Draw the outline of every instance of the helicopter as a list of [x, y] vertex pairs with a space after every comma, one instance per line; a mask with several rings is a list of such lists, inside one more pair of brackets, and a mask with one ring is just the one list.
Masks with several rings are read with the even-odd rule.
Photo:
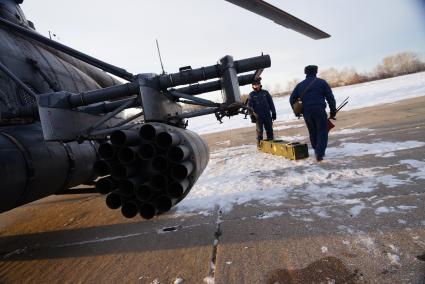
[[[240, 86], [247, 85], [258, 79], [264, 69], [271, 66], [270, 55], [264, 55], [237, 60], [228, 55], [219, 59], [217, 64], [193, 69], [190, 65], [180, 68], [178, 72], [157, 74], [151, 73], [131, 74], [124, 69], [107, 63], [43, 36], [37, 32], [33, 23], [27, 19], [19, 5], [24, 0], [0, 0], [0, 213], [54, 194], [102, 193], [108, 208], [121, 210], [123, 217], [132, 218], [139, 214], [146, 219], [150, 219], [169, 210], [185, 198], [204, 170], [209, 160], [209, 150], [206, 142], [197, 134], [186, 129], [188, 119], [204, 115], [214, 114], [219, 122], [224, 116], [247, 115], [249, 110], [241, 101]], [[330, 35], [264, 1], [258, 0], [225, 0], [231, 3], [271, 20], [278, 24], [315, 39], [326, 38]], [[218, 103], [196, 96], [201, 94], [222, 90], [223, 103]], [[138, 112], [128, 117], [122, 117], [122, 111], [135, 107]], [[184, 111], [181, 104], [192, 104], [201, 108], [193, 111]], [[85, 188], [75, 188], [80, 185], [89, 185]]]

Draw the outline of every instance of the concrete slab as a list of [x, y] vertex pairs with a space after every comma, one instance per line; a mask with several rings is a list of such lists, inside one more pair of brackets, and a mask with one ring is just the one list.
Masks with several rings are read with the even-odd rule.
[[0, 220], [2, 227], [0, 238], [0, 283], [20, 283], [24, 282], [39, 283], [50, 282], [54, 283], [73, 282], [96, 283], [113, 283], [121, 281], [128, 282], [151, 283], [156, 279], [162, 283], [171, 283], [179, 277], [190, 283], [201, 283], [208, 273], [215, 230], [216, 216], [191, 215], [181, 216], [165, 215], [148, 222], [138, 219], [124, 220], [120, 213], [106, 209], [102, 196], [54, 196], [1, 215]]
[[[143, 283], [173, 283], [177, 279], [186, 283], [366, 283], [425, 283], [425, 187], [424, 180], [414, 176], [407, 163], [401, 163], [400, 160], [425, 160], [425, 147], [397, 151], [397, 155], [378, 159], [373, 153], [356, 157], [340, 163], [326, 161], [318, 166], [312, 161], [309, 165], [333, 174], [346, 168], [362, 168], [379, 169], [379, 174], [370, 178], [377, 183], [373, 192], [361, 191], [348, 196], [330, 193], [318, 200], [313, 190], [308, 194], [298, 188], [289, 189], [285, 198], [267, 206], [259, 200], [234, 206], [232, 210], [220, 212], [219, 208], [209, 215], [202, 212], [180, 213], [175, 211], [149, 221], [138, 219], [125, 220], [119, 212], [107, 209], [101, 195], [52, 196], [0, 215], [0, 283], [61, 283], [65, 282], [92, 283], [114, 283], [119, 281]], [[407, 141], [425, 141], [425, 96], [392, 104], [342, 113], [338, 118], [330, 139], [330, 146], [336, 149], [350, 143], [361, 145], [382, 141], [392, 143]], [[247, 128], [205, 135], [213, 151], [228, 147], [249, 144], [255, 147], [255, 128]], [[301, 135], [308, 142], [305, 127], [277, 130], [279, 136]], [[277, 169], [267, 173], [267, 179], [276, 180], [283, 179], [288, 169]], [[343, 129], [368, 128], [356, 135], [344, 134]], [[250, 174], [260, 180], [264, 177], [264, 172], [255, 169]], [[303, 174], [305, 167], [295, 163], [291, 170]], [[393, 180], [383, 180], [382, 175], [409, 182], [398, 184]], [[351, 186], [356, 187], [362, 180], [356, 180]], [[302, 120], [292, 123], [300, 124]]]
[[[220, 226], [221, 235], [217, 247], [217, 258], [215, 274], [216, 283], [418, 283], [425, 283], [425, 266], [423, 255], [425, 251], [425, 201], [424, 180], [412, 178], [406, 173], [409, 165], [400, 163], [400, 160], [423, 160], [425, 156], [425, 147], [397, 151], [397, 157], [390, 155], [384, 159], [377, 159], [374, 154], [357, 156], [345, 164], [322, 163], [320, 167], [327, 170], [337, 172], [345, 167], [354, 168], [378, 168], [384, 171], [380, 174], [394, 177], [401, 180], [411, 180], [406, 184], [389, 186], [383, 182], [372, 192], [360, 192], [350, 196], [345, 205], [332, 200], [341, 197], [331, 195], [327, 200], [318, 202], [308, 196], [298, 195], [296, 190], [290, 191], [281, 206], [266, 206], [256, 203], [235, 206], [231, 212], [224, 212]], [[337, 122], [339, 128], [366, 128], [371, 129], [356, 136], [340, 134], [331, 135], [330, 146], [337, 147], [347, 142], [353, 143], [372, 144], [381, 141], [425, 141], [425, 124], [423, 119], [425, 112], [425, 98], [419, 98], [414, 100], [388, 105], [375, 109], [372, 116], [366, 109], [344, 114]], [[268, 178], [285, 179], [285, 170], [266, 173]], [[301, 135], [307, 137], [305, 129], [284, 129], [284, 135], [293, 135], [301, 130]], [[361, 200], [364, 205], [360, 208], [354, 208], [349, 199]], [[303, 170], [294, 163], [294, 171]], [[278, 212], [275, 216], [270, 216], [269, 212]], [[261, 178], [261, 172], [252, 172]], [[247, 130], [240, 130], [245, 134]]]

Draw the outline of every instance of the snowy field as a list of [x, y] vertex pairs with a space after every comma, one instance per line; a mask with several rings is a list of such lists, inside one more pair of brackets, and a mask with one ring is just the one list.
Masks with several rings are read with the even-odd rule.
[[[411, 206], [387, 207], [378, 205], [375, 192], [383, 188], [389, 189], [406, 185], [424, 183], [425, 175], [425, 161], [422, 154], [416, 159], [405, 159], [401, 153], [406, 150], [415, 149], [419, 152], [423, 152], [425, 148], [425, 135], [406, 141], [386, 141], [376, 137], [373, 129], [362, 128], [352, 129], [348, 128], [332, 132], [333, 136], [332, 142], [326, 153], [326, 160], [318, 165], [312, 158], [299, 161], [291, 161], [278, 157], [258, 152], [252, 145], [246, 145], [218, 150], [211, 153], [211, 159], [205, 171], [187, 197], [177, 207], [177, 213], [200, 212], [207, 215], [211, 214], [218, 208], [225, 212], [230, 212], [235, 205], [260, 204], [287, 208], [295, 200], [305, 205], [310, 204], [310, 208], [289, 210], [289, 214], [300, 217], [303, 221], [308, 221], [311, 214], [324, 218], [330, 217], [325, 208], [333, 205], [342, 206], [355, 218], [365, 209], [374, 210], [376, 214], [384, 214], [390, 212], [404, 212], [415, 209]], [[350, 95], [350, 103], [345, 110], [356, 109], [425, 95], [425, 72], [411, 75], [335, 89], [335, 94], [338, 101]], [[214, 120], [203, 117], [192, 122], [192, 130], [204, 133], [249, 126], [249, 122], [240, 118], [229, 119], [222, 125], [218, 125]], [[276, 100], [278, 116], [281, 121], [292, 121], [287, 98]], [[278, 137], [287, 141], [306, 140], [304, 136], [296, 135], [291, 137]], [[262, 219], [284, 214], [282, 211], [266, 212]], [[291, 126], [279, 125], [276, 129], [303, 127], [302, 122]], [[357, 195], [366, 193], [369, 199], [359, 199]], [[369, 141], [359, 142], [359, 137], [370, 137]], [[230, 145], [230, 141], [223, 141], [216, 144]], [[361, 164], [359, 160], [368, 160]], [[310, 157], [315, 155], [310, 151]]]
[[[345, 111], [394, 102], [401, 100], [422, 96], [425, 94], [425, 72], [418, 73], [404, 76], [343, 87], [335, 88], [333, 90], [337, 103], [343, 101], [346, 97], [350, 97], [348, 105], [341, 111]], [[243, 116], [239, 116], [223, 119], [223, 124], [218, 123], [214, 115], [209, 115], [190, 119], [188, 129], [192, 130], [200, 134], [213, 133], [233, 129], [252, 126], [250, 119], [243, 119]], [[283, 97], [274, 100], [277, 112], [277, 122], [287, 122], [296, 120], [293, 114], [288, 101], [289, 97]]]
[[[235, 205], [240, 205], [256, 202], [269, 206], [283, 206], [291, 204], [293, 200], [313, 205], [305, 215], [313, 213], [319, 217], [329, 217], [323, 206], [336, 205], [348, 205], [348, 211], [356, 217], [366, 206], [364, 201], [353, 196], [362, 193], [368, 193], [368, 196], [374, 197], [374, 191], [383, 188], [392, 188], [425, 180], [425, 159], [413, 159], [401, 160], [386, 167], [378, 166], [355, 166], [355, 160], [362, 157], [372, 157], [376, 164], [386, 164], [385, 159], [396, 157], [399, 152], [408, 149], [419, 149], [425, 147], [425, 141], [410, 141], [394, 142], [377, 140], [373, 143], [343, 142], [337, 146], [328, 148], [325, 161], [319, 164], [312, 159], [293, 161], [259, 152], [251, 145], [228, 148], [213, 152], [208, 166], [188, 196], [178, 206], [177, 213], [202, 212], [207, 215], [219, 208], [224, 212], [230, 212]], [[402, 212], [413, 208], [408, 206], [391, 208], [377, 206], [374, 210], [377, 214], [398, 211]], [[397, 176], [389, 172], [389, 169], [399, 168]], [[371, 130], [362, 128], [360, 133], [367, 135]], [[301, 212], [297, 209], [289, 213], [299, 216]], [[359, 133], [359, 131], [347, 130], [340, 133]], [[283, 212], [272, 212], [270, 217]], [[345, 135], [343, 140], [350, 136]]]

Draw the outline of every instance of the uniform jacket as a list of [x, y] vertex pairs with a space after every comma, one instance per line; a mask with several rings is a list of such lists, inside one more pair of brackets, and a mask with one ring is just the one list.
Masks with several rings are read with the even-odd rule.
[[248, 106], [252, 108], [253, 108], [254, 112], [261, 117], [270, 117], [271, 114], [275, 116], [276, 112], [275, 107], [271, 96], [268, 91], [264, 90], [259, 90], [261, 91], [253, 91], [249, 94], [248, 101]]
[[[331, 112], [336, 110], [336, 104], [334, 96], [330, 87], [328, 83], [322, 79], [318, 78], [309, 88], [302, 98], [303, 107], [303, 111], [307, 111], [310, 109], [319, 107], [325, 109], [326, 109], [326, 104], [325, 99], [328, 103]], [[292, 93], [290, 97], [290, 101], [291, 107], [304, 91], [307, 86], [317, 77], [313, 75], [308, 75], [305, 80], [299, 83], [295, 88]]]

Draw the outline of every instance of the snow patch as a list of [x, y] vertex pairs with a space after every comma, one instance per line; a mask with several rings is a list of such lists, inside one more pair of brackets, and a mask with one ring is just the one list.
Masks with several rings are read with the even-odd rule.
[[304, 218], [300, 218], [300, 221], [305, 222], [314, 222], [314, 219], [310, 218], [302, 217]]
[[394, 252], [397, 253], [399, 252], [399, 248], [392, 244], [389, 244], [390, 249]]
[[382, 184], [388, 188], [393, 188], [401, 185], [406, 184], [406, 182], [405, 180], [401, 180], [391, 175], [383, 175], [376, 177], [376, 179], [377, 182]]
[[332, 131], [332, 134], [335, 135], [342, 135], [355, 134], [359, 133], [372, 131], [372, 130], [365, 128], [359, 128], [355, 129], [343, 128], [343, 129], [336, 131]]
[[377, 141], [373, 143], [357, 143], [351, 142], [343, 143], [337, 147], [333, 147], [329, 148], [326, 152], [326, 156], [331, 158], [346, 157], [356, 157], [368, 155], [382, 155], [387, 153], [392, 152], [415, 148], [423, 147], [425, 146], [425, 142], [415, 141], [391, 142], [387, 142]]
[[313, 207], [311, 210], [311, 212], [322, 218], [330, 218], [331, 216], [327, 213], [325, 209], [321, 207]]
[[357, 205], [351, 208], [350, 211], [350, 215], [353, 217], [357, 217], [365, 207], [365, 204], [363, 203], [358, 205]]
[[374, 155], [376, 156], [374, 157], [378, 157], [385, 158], [394, 157], [396, 156], [395, 153], [391, 152], [387, 153]]
[[282, 125], [273, 127], [273, 130], [276, 131], [284, 130], [289, 129], [300, 128], [306, 126], [302, 124], [296, 124], [294, 125]]
[[303, 141], [307, 138], [306, 137], [298, 134], [297, 135], [289, 136], [280, 136], [276, 139], [285, 141], [290, 142], [298, 142]]
[[387, 253], [387, 256], [391, 264], [391, 265], [398, 266], [398, 267], [401, 266], [400, 261], [400, 257], [398, 255], [390, 253]]
[[284, 212], [278, 211], [273, 211], [269, 212], [265, 212], [256, 218], [261, 219], [266, 219], [276, 217], [278, 217], [284, 214]]
[[356, 244], [357, 243], [364, 246], [370, 252], [374, 252], [376, 248], [376, 246], [375, 239], [365, 235], [359, 235], [356, 240]]
[[416, 206], [411, 206], [401, 205], [396, 207], [401, 210], [410, 210], [415, 209], [418, 207]]
[[423, 179], [425, 179], [425, 161], [421, 161], [410, 159], [412, 160], [402, 160], [399, 162], [403, 165], [407, 165], [410, 169], [414, 169], [417, 170], [413, 173], [409, 173], [410, 178]]
[[205, 284], [215, 284], [215, 279], [213, 277], [209, 276], [208, 276], [203, 279], [203, 280]]
[[340, 232], [347, 233], [351, 235], [353, 235], [355, 232], [351, 227], [343, 225], [338, 225], [337, 228]]
[[376, 214], [380, 214], [393, 212], [395, 211], [394, 208], [390, 207], [380, 207], [376, 209], [375, 212]]
[[418, 208], [416, 206], [412, 206], [400, 205], [401, 206], [391, 207], [378, 207], [375, 211], [376, 214], [396, 213], [400, 213], [403, 211], [407, 211]]

